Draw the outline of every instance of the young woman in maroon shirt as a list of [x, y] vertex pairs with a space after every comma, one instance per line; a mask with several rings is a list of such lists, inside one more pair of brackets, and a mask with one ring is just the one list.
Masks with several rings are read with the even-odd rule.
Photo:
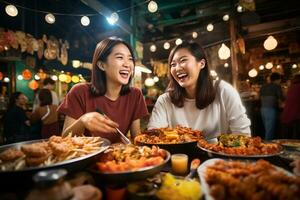
[[[91, 83], [78, 84], [73, 86], [60, 106], [59, 105], [58, 111], [66, 115], [63, 131], [63, 135], [70, 133], [78, 135], [87, 135], [100, 136], [109, 139], [112, 143], [116, 142], [120, 142], [120, 137], [117, 133], [116, 128], [119, 128], [123, 133], [127, 133], [130, 129], [131, 136], [135, 137], [140, 130], [140, 119], [148, 114], [146, 103], [140, 90], [129, 86], [134, 72], [134, 57], [132, 49], [127, 43], [120, 39], [114, 37], [105, 39], [98, 43], [94, 52], [92, 64], [92, 78]], [[105, 115], [99, 114], [100, 109]]]

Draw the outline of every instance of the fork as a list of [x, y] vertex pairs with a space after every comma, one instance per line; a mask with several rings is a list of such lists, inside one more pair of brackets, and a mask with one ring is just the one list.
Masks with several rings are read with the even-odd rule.
[[[131, 144], [131, 141], [117, 128], [115, 128], [121, 137], [121, 141], [125, 144]], [[109, 118], [106, 114], [97, 107], [96, 109], [96, 113], [97, 112], [101, 114], [105, 117]]]

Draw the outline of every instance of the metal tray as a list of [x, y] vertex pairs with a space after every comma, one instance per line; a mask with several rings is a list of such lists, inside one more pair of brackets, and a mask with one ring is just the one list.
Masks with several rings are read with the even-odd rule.
[[[103, 143], [101, 145], [102, 148], [100, 150], [90, 154], [80, 157], [72, 159], [46, 166], [29, 167], [22, 169], [18, 170], [0, 171], [0, 180], [7, 180], [13, 183], [13, 184], [17, 184], [21, 181], [27, 182], [27, 181], [31, 182], [32, 175], [33, 175], [37, 172], [42, 170], [46, 170], [56, 168], [63, 168], [67, 170], [70, 172], [77, 171], [83, 169], [89, 165], [94, 160], [96, 156], [108, 148], [110, 144], [110, 141], [106, 139], [102, 138]], [[43, 139], [41, 140], [34, 140], [15, 143], [2, 146], [0, 146], [0, 152], [1, 152], [9, 148], [13, 148], [20, 149], [22, 145], [40, 142], [44, 141], [48, 141]], [[0, 181], [0, 185], [4, 185], [7, 183], [4, 181]]]

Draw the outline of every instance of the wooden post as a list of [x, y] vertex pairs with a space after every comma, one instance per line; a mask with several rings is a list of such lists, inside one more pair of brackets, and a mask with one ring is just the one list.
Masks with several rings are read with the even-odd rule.
[[229, 23], [230, 27], [230, 31], [231, 51], [230, 50], [231, 54], [232, 74], [232, 85], [237, 89], [238, 89], [237, 85], [238, 77], [238, 66], [237, 53], [236, 36], [236, 24], [235, 20], [231, 18]]

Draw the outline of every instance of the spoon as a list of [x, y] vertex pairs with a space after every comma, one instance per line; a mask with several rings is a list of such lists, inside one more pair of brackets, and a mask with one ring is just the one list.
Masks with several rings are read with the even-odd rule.
[[193, 178], [194, 175], [196, 171], [200, 164], [200, 160], [196, 158], [197, 159], [193, 159], [191, 163], [190, 170], [189, 174], [185, 177], [185, 179], [189, 179]]

